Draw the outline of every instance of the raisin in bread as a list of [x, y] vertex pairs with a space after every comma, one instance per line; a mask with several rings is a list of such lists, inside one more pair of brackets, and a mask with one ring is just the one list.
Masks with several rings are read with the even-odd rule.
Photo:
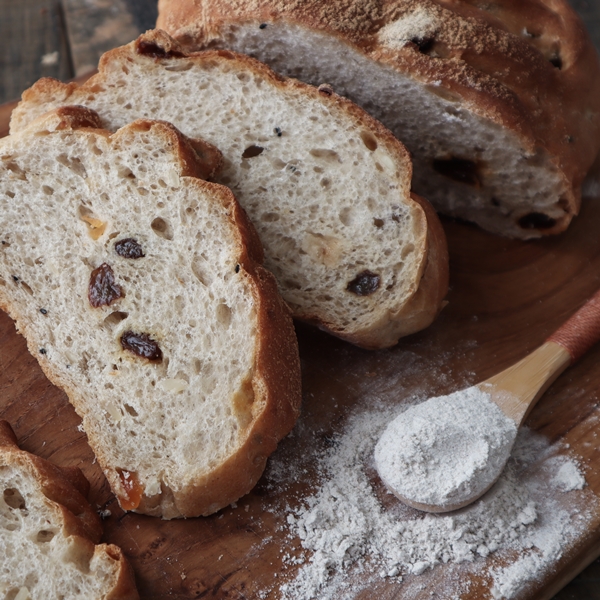
[[92, 448], [122, 508], [165, 518], [209, 514], [238, 499], [255, 485], [278, 441], [290, 431], [298, 415], [300, 400], [299, 356], [292, 320], [271, 274], [261, 267], [262, 248], [246, 215], [227, 188], [196, 178], [206, 168], [186, 138], [168, 123], [138, 119], [112, 135], [98, 127], [98, 117], [88, 109], [73, 107], [44, 115], [22, 131], [0, 141], [0, 305], [16, 320], [17, 326], [48, 377], [64, 389], [81, 417]]
[[89, 483], [78, 468], [60, 468], [39, 457], [19, 449], [14, 433], [7, 421], [0, 421], [0, 484], [2, 491], [0, 504], [0, 597], [15, 600], [43, 599], [48, 600], [134, 600], [139, 599], [132, 571], [118, 546], [104, 544], [98, 545], [102, 532], [99, 518], [86, 499], [89, 489]]
[[266, 265], [277, 278], [280, 290], [296, 318], [313, 323], [345, 339], [370, 349], [394, 345], [398, 338], [428, 326], [439, 312], [447, 289], [447, 255], [444, 235], [436, 216], [422, 200], [410, 197], [411, 163], [405, 148], [384, 128], [355, 105], [323, 86], [320, 90], [292, 80], [284, 80], [262, 64], [247, 57], [222, 51], [185, 55], [177, 43], [161, 31], [154, 31], [141, 36], [136, 42], [104, 54], [97, 75], [80, 87], [44, 78], [27, 91], [12, 117], [12, 131], [17, 131], [44, 110], [66, 104], [81, 104], [97, 110], [104, 126], [112, 131], [137, 117], [167, 119], [187, 135], [203, 137], [223, 151], [225, 167], [216, 180], [230, 186], [255, 225], [265, 247]]
[[600, 69], [597, 55], [580, 21], [566, 0], [452, 0], [304, 0], [296, 3], [279, 0], [201, 0], [160, 0], [158, 25], [192, 49], [222, 47], [249, 54], [270, 65], [275, 71], [316, 85], [326, 82], [370, 112], [394, 133], [410, 150], [414, 159], [414, 190], [429, 199], [439, 211], [472, 221], [492, 232], [525, 239], [562, 232], [580, 208], [581, 182], [600, 148]]

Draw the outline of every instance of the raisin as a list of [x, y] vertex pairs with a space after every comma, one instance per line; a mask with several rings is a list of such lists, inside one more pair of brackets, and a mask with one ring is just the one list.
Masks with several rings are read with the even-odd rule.
[[120, 286], [116, 283], [113, 270], [107, 263], [104, 263], [96, 269], [92, 271], [89, 284], [88, 294], [88, 298], [91, 305], [96, 308], [104, 305], [108, 306], [125, 295]]
[[125, 258], [136, 259], [146, 256], [143, 252], [142, 246], [138, 243], [136, 239], [132, 238], [126, 238], [116, 242], [114, 246], [116, 253]]
[[519, 226], [524, 229], [550, 229], [556, 225], [556, 220], [543, 213], [532, 212], [520, 218], [518, 222]]
[[185, 55], [180, 52], [172, 50], [168, 51], [161, 47], [157, 44], [141, 40], [136, 43], [136, 50], [138, 54], [152, 57], [157, 59], [162, 58], [182, 57]]
[[145, 358], [151, 361], [162, 361], [162, 353], [156, 341], [153, 340], [148, 334], [142, 333], [136, 333], [132, 331], [127, 331], [121, 336], [120, 341], [122, 348], [140, 357]]
[[375, 293], [381, 284], [380, 276], [369, 271], [365, 270], [357, 275], [355, 279], [348, 283], [347, 290], [360, 296], [366, 296]]
[[480, 187], [480, 177], [477, 163], [470, 160], [457, 158], [453, 158], [447, 159], [437, 159], [433, 161], [433, 168], [439, 173], [447, 177], [456, 181], [477, 187]]

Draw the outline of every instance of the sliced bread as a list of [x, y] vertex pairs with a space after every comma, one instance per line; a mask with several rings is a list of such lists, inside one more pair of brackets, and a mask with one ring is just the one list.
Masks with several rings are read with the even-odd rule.
[[386, 129], [351, 102], [334, 94], [327, 85], [318, 89], [275, 75], [269, 68], [250, 58], [221, 50], [185, 55], [179, 45], [163, 32], [153, 30], [129, 45], [107, 52], [101, 60], [98, 74], [81, 87], [44, 78], [23, 94], [23, 100], [13, 113], [11, 128], [14, 132], [48, 109], [67, 104], [86, 105], [99, 113], [103, 126], [113, 131], [138, 117], [167, 119], [188, 136], [205, 138], [224, 153], [224, 169], [215, 180], [230, 186], [254, 223], [265, 248], [267, 268], [276, 276], [280, 291], [296, 317], [315, 324], [340, 337], [369, 349], [394, 345], [398, 338], [428, 326], [439, 312], [448, 286], [447, 255], [444, 234], [436, 216], [423, 200], [410, 198], [412, 164], [406, 150]]
[[103, 533], [99, 518], [86, 499], [89, 489], [89, 483], [78, 468], [60, 468], [39, 457], [19, 449], [14, 433], [7, 421], [0, 421], [0, 486], [2, 490], [0, 503], [0, 597], [9, 600], [134, 600], [139, 599], [132, 571], [121, 550], [116, 545], [98, 544]]
[[247, 53], [270, 65], [275, 71], [317, 85], [326, 82], [373, 114], [407, 146], [414, 158], [414, 190], [429, 199], [439, 211], [472, 221], [489, 231], [523, 239], [563, 232], [579, 209], [582, 180], [600, 148], [600, 68], [597, 54], [583, 26], [567, 0], [496, 0], [489, 2], [474, 0], [303, 0], [295, 3], [278, 0], [159, 0], [159, 25], [191, 50], [218, 47]]
[[297, 417], [300, 403], [300, 372], [297, 345], [290, 313], [278, 293], [274, 277], [261, 267], [262, 251], [256, 233], [228, 188], [196, 178], [207, 169], [187, 139], [168, 123], [138, 120], [113, 134], [98, 128], [98, 117], [89, 109], [72, 107], [48, 113], [20, 132], [0, 141], [0, 306], [10, 314], [48, 377], [65, 390], [81, 418], [91, 446], [122, 508], [165, 518], [211, 514], [247, 493], [257, 481], [278, 441], [290, 431]]

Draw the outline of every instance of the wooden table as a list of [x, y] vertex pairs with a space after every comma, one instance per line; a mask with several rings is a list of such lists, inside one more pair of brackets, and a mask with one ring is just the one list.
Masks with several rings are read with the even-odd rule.
[[[416, 376], [406, 372], [403, 395], [424, 382], [439, 364], [435, 357], [456, 347], [444, 366], [445, 384], [434, 389], [440, 394], [480, 380], [514, 362], [533, 348], [600, 286], [600, 186], [595, 187], [579, 218], [564, 236], [539, 242], [522, 243], [493, 237], [467, 225], [444, 221], [451, 252], [452, 287], [448, 307], [431, 329], [401, 341], [397, 348], [379, 353], [366, 353], [304, 326], [298, 326], [304, 374], [304, 426], [324, 437], [338, 430], [345, 414], [360, 402], [360, 394], [394, 379], [404, 372], [403, 357], [408, 351], [420, 357], [424, 370]], [[262, 483], [244, 500], [248, 513], [228, 509], [211, 518], [167, 523], [132, 514], [124, 514], [116, 504], [82, 434], [76, 429], [80, 421], [62, 393], [47, 382], [6, 315], [0, 313], [0, 417], [12, 421], [23, 447], [63, 465], [79, 465], [93, 483], [92, 502], [111, 509], [112, 515], [106, 522], [106, 539], [120, 544], [133, 562], [143, 598], [254, 598], [262, 583], [270, 579], [279, 559], [271, 544], [261, 554], [256, 549], [262, 535], [273, 534], [278, 518], [264, 513], [266, 489]], [[101, 52], [128, 41], [153, 24], [157, 12], [153, 0], [18, 0], [0, 0], [0, 32], [4, 43], [0, 77], [0, 102], [12, 99], [42, 75], [68, 79], [91, 70]], [[595, 349], [557, 381], [529, 418], [528, 424], [555, 442], [585, 428], [598, 413], [600, 347]], [[564, 558], [557, 572], [526, 598], [548, 598], [600, 553], [600, 515], [573, 554]], [[600, 559], [595, 562], [556, 594], [554, 600], [600, 600]], [[600, 6], [594, 1], [572, 0], [586, 20], [596, 41], [600, 45]], [[600, 495], [600, 448], [586, 454], [588, 485]], [[5, 133], [10, 107], [0, 107], [0, 134]]]

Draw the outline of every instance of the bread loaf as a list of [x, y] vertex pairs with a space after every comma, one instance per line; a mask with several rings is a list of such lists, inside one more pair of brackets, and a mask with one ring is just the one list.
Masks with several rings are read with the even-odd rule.
[[436, 216], [422, 200], [410, 198], [411, 162], [405, 148], [384, 128], [355, 105], [333, 93], [327, 86], [317, 89], [293, 80], [284, 80], [262, 64], [247, 57], [220, 50], [186, 56], [178, 44], [163, 32], [155, 31], [143, 35], [135, 42], [104, 54], [97, 75], [81, 87], [44, 78], [27, 91], [12, 117], [11, 128], [13, 133], [50, 108], [68, 104], [84, 105], [97, 111], [104, 127], [113, 131], [136, 118], [160, 118], [171, 122], [189, 137], [203, 137], [224, 152], [224, 169], [215, 180], [230, 186], [255, 225], [265, 247], [266, 265], [276, 276], [280, 291], [297, 318], [316, 324], [342, 338], [371, 349], [394, 345], [398, 338], [428, 326], [439, 312], [447, 289], [447, 254], [444, 235]]
[[582, 180], [600, 148], [600, 69], [597, 54], [583, 26], [567, 0], [453, 0], [303, 0], [295, 3], [278, 0], [159, 0], [159, 25], [191, 50], [219, 47], [247, 53], [270, 65], [276, 72], [318, 85], [325, 82], [366, 109], [392, 131], [408, 147], [414, 158], [414, 190], [429, 199], [440, 212], [472, 221], [492, 232], [525, 239], [562, 232], [579, 210]]
[[209, 514], [238, 499], [255, 485], [277, 443], [293, 427], [300, 405], [300, 372], [297, 345], [291, 317], [277, 290], [273, 276], [261, 267], [262, 250], [254, 229], [228, 188], [197, 178], [208, 169], [193, 148], [205, 146], [191, 143], [170, 124], [139, 119], [111, 135], [99, 127], [98, 115], [82, 107], [69, 107], [47, 113], [22, 131], [0, 140], [0, 305], [14, 320], [49, 379], [64, 389], [81, 417], [92, 449], [123, 509], [168, 518]]
[[118, 546], [104, 544], [98, 545], [102, 534], [101, 521], [86, 499], [90, 485], [78, 468], [60, 468], [41, 458], [19, 449], [15, 435], [7, 421], [0, 421], [0, 484], [2, 491], [0, 505], [0, 597], [14, 600], [138, 600], [138, 596], [132, 571]]

